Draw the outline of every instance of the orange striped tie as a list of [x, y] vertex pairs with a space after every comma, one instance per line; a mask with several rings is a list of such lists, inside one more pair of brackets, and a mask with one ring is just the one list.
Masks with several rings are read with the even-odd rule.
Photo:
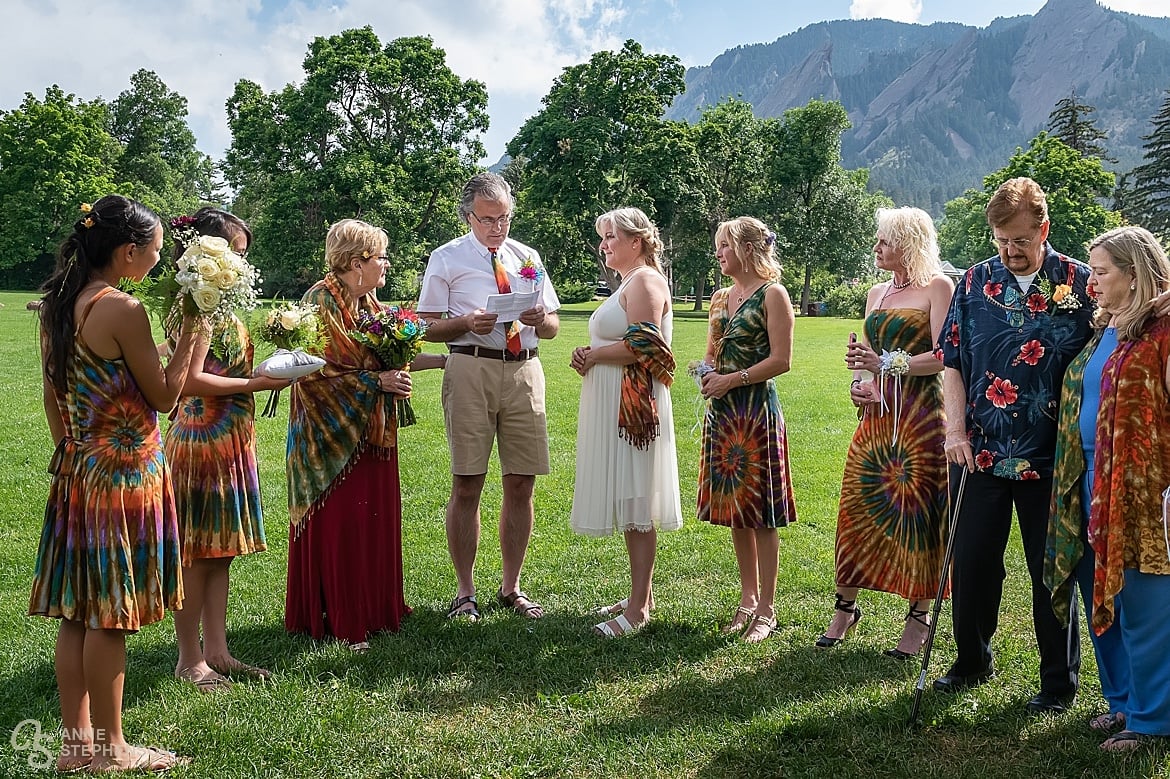
[[[490, 259], [498, 290], [502, 294], [511, 293], [510, 284], [505, 271], [498, 259], [498, 247], [489, 247]], [[521, 350], [521, 340], [519, 332], [519, 324], [515, 321], [505, 323], [507, 335], [507, 351], [514, 355], [518, 355]]]

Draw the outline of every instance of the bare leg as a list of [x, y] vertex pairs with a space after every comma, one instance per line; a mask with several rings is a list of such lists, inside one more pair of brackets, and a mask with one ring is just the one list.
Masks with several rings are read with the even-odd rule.
[[205, 660], [200, 637], [200, 627], [204, 610], [206, 586], [208, 569], [204, 560], [195, 560], [183, 569], [184, 598], [182, 608], [173, 612], [178, 648], [178, 658], [175, 670], [175, 677], [192, 682], [197, 682], [205, 677], [214, 673]]
[[[480, 533], [480, 499], [486, 474], [472, 475], [453, 475], [451, 496], [447, 505], [445, 522], [449, 552], [457, 579], [457, 597], [475, 595], [474, 568]], [[470, 603], [463, 609], [470, 610]]]
[[196, 561], [205, 566], [206, 576], [202, 614], [203, 636], [203, 653], [208, 665], [222, 673], [241, 671], [265, 678], [271, 675], [267, 670], [250, 666], [236, 659], [228, 649], [226, 633], [226, 615], [229, 597], [229, 575], [233, 556]]
[[628, 606], [624, 612], [631, 625], [636, 627], [647, 621], [653, 603], [652, 590], [652, 581], [656, 552], [656, 531], [652, 529], [646, 533], [633, 530], [626, 531], [624, 535], [631, 568], [631, 588]]
[[534, 525], [533, 493], [535, 484], [535, 475], [508, 474], [503, 477], [503, 496], [499, 526], [502, 560], [502, 574], [501, 591], [506, 594], [519, 591], [521, 571]]
[[80, 622], [61, 619], [55, 652], [55, 667], [62, 713], [63, 743], [58, 759], [58, 770], [66, 770], [88, 763], [92, 752], [93, 738], [88, 691], [86, 687], [83, 663], [86, 629]]
[[122, 631], [86, 629], [82, 662], [84, 677], [89, 696], [94, 738], [94, 757], [91, 766], [95, 771], [110, 765], [123, 765], [132, 758], [132, 749], [125, 741], [122, 730], [122, 703], [125, 668], [125, 636]]
[[900, 655], [917, 655], [924, 645], [930, 622], [929, 610], [933, 599], [922, 599], [909, 602], [909, 608], [902, 634], [896, 649]]
[[754, 530], [759, 588], [759, 593], [755, 614], [757, 618], [743, 638], [749, 642], [755, 642], [767, 637], [771, 632], [775, 623], [774, 605], [778, 572], [779, 535], [775, 528], [760, 528]]
[[756, 535], [754, 530], [749, 528], [738, 529], [732, 528], [731, 533], [741, 585], [741, 596], [738, 609], [732, 620], [723, 630], [728, 633], [737, 632], [745, 627], [755, 613], [759, 600], [759, 572], [756, 544]]
[[[833, 639], [842, 639], [854, 621], [854, 613], [835, 609], [829, 626], [824, 635]], [[859, 591], [857, 588], [838, 587], [836, 591], [843, 601], [855, 601]]]

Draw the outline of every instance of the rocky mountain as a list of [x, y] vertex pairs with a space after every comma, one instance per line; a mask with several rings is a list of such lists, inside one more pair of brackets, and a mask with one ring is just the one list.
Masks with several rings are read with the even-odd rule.
[[940, 214], [944, 203], [970, 187], [981, 187], [982, 175], [1003, 166], [1017, 147], [1024, 146], [1045, 126], [1056, 102], [1075, 92], [1080, 101], [1098, 109], [1092, 117], [1109, 138], [1103, 144], [1119, 163], [1106, 166], [1121, 174], [1140, 163], [1142, 139], [1170, 86], [1170, 18], [1145, 17], [1108, 10], [1093, 0], [1050, 0], [1035, 15], [996, 19], [984, 29], [946, 22], [927, 26], [880, 20], [844, 20], [813, 24], [770, 43], [741, 46], [723, 53], [708, 66], [688, 69], [686, 92], [675, 100], [668, 116], [695, 121], [704, 108], [734, 95], [751, 103], [758, 117], [771, 117], [816, 98], [841, 101], [854, 125], [842, 138], [845, 167], [870, 167], [872, 185], [889, 193], [899, 204], [914, 204]]

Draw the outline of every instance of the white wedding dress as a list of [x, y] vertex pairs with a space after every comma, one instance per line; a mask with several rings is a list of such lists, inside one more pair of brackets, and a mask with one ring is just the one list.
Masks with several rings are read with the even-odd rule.
[[[570, 523], [575, 532], [591, 536], [605, 536], [617, 531], [676, 530], [682, 526], [675, 438], [669, 389], [656, 380], [653, 387], [659, 421], [659, 435], [641, 451], [619, 437], [618, 417], [623, 367], [609, 364], [596, 364], [585, 374], [579, 404], [576, 473]], [[592, 349], [622, 341], [628, 326], [627, 315], [620, 303], [622, 290], [631, 274], [595, 311], [588, 322]], [[669, 312], [661, 324], [662, 337], [669, 345], [672, 335], [672, 320]]]

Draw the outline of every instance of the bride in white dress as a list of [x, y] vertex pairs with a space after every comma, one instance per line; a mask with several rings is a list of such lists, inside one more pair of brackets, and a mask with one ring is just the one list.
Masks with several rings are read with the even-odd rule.
[[658, 418], [657, 434], [642, 449], [620, 435], [618, 419], [624, 369], [639, 359], [623, 340], [630, 325], [647, 322], [655, 326], [668, 346], [672, 333], [671, 294], [658, 259], [663, 247], [656, 228], [639, 208], [623, 208], [601, 215], [595, 223], [607, 267], [622, 275], [621, 285], [596, 310], [589, 321], [590, 345], [575, 348], [570, 365], [583, 377], [578, 424], [576, 477], [570, 522], [573, 531], [589, 536], [607, 536], [616, 531], [624, 533], [631, 569], [630, 596], [596, 611], [603, 616], [613, 618], [594, 626], [600, 635], [615, 637], [635, 631], [647, 622], [653, 605], [652, 582], [657, 532], [680, 529], [682, 522], [671, 400], [668, 387], [655, 378], [651, 387]]

